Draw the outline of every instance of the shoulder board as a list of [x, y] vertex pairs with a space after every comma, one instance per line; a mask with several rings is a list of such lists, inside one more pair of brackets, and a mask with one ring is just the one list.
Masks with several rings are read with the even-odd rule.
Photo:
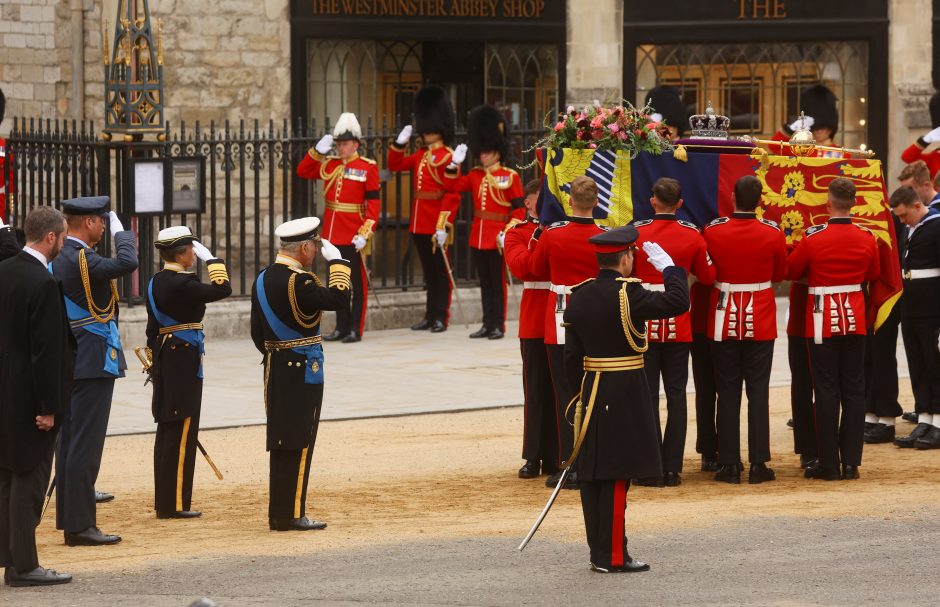
[[652, 219], [648, 219], [644, 220], [634, 221], [633, 224], [635, 227], [639, 227], [651, 224], [652, 223]]
[[726, 223], [731, 219], [728, 217], [719, 217], [708, 223], [705, 227], [706, 229], [708, 228]]
[[548, 230], [563, 227], [569, 224], [571, 222], [567, 221], [559, 221], [553, 223], [546, 228]]
[[698, 226], [690, 222], [683, 220], [680, 219], [676, 221], [678, 224], [683, 226], [684, 227], [692, 229], [698, 232], [699, 230]]
[[594, 281], [596, 279], [592, 277], [570, 287], [572, 292], [589, 283]]
[[365, 162], [370, 164], [375, 165], [377, 164], [376, 160], [373, 159], [360, 156], [359, 159]]
[[780, 229], [779, 225], [775, 222], [774, 221], [761, 218], [757, 219], [763, 224], [767, 225], [776, 229], [779, 231]]
[[811, 236], [822, 231], [828, 227], [828, 223], [822, 224], [809, 227], [805, 232], [807, 237]]
[[641, 283], [642, 281], [641, 279], [634, 277], [622, 277], [615, 279], [620, 282], [635, 283]]
[[510, 230], [532, 225], [527, 221], [520, 221], [520, 222], [513, 224]]

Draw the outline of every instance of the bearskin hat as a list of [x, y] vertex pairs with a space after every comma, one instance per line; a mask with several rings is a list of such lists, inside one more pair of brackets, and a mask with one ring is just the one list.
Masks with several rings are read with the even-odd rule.
[[839, 124], [839, 116], [837, 106], [837, 99], [834, 93], [827, 87], [818, 83], [803, 90], [800, 96], [800, 108], [806, 116], [810, 116], [814, 119], [813, 128], [831, 128], [833, 138], [837, 132]]
[[[931, 124], [932, 128], [940, 127], [940, 93], [936, 93], [930, 98], [929, 105], [929, 109], [931, 120]], [[2, 116], [1, 112], [0, 116]]]
[[414, 97], [413, 108], [415, 119], [415, 128], [419, 134], [436, 133], [441, 135], [446, 145], [451, 146], [454, 136], [454, 114], [449, 97], [444, 89], [435, 85], [427, 85], [418, 91]]
[[508, 125], [504, 116], [499, 110], [490, 105], [479, 105], [469, 113], [467, 130], [468, 136], [468, 146], [471, 154], [478, 157], [483, 152], [497, 151], [503, 163], [509, 162], [509, 140]]
[[680, 92], [677, 88], [669, 85], [663, 85], [652, 88], [647, 94], [645, 101], [655, 112], [661, 115], [668, 125], [676, 128], [680, 136], [688, 129], [688, 113], [682, 101]]

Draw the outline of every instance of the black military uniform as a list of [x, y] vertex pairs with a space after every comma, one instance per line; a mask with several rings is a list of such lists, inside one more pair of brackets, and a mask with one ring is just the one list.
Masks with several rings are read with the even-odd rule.
[[[338, 259], [329, 263], [329, 285], [323, 286], [317, 276], [304, 270], [294, 258], [279, 254], [276, 263], [263, 270], [252, 288], [251, 334], [254, 344], [264, 356], [265, 407], [267, 418], [267, 449], [270, 453], [270, 490], [269, 521], [271, 530], [318, 529], [327, 525], [305, 518], [307, 484], [320, 416], [323, 393], [323, 354], [320, 331], [321, 311], [337, 310], [350, 304], [350, 261]], [[301, 218], [278, 227], [278, 235], [284, 240], [305, 241], [314, 237], [319, 221], [297, 224]], [[298, 224], [304, 229], [296, 234]]]
[[[116, 279], [132, 273], [138, 266], [135, 233], [123, 229], [113, 233], [115, 258], [102, 257], [86, 243], [70, 236], [52, 265], [54, 275], [62, 281], [67, 314], [78, 345], [69, 413], [63, 418], [56, 454], [56, 528], [64, 530], [67, 544], [75, 545], [116, 543], [121, 538], [101, 534], [96, 525], [96, 500], [94, 484], [100, 468], [115, 379], [124, 376], [126, 365], [117, 325], [118, 309]], [[92, 197], [63, 201], [65, 215], [100, 215], [108, 222], [109, 197]]]
[[[649, 567], [628, 555], [624, 519], [629, 479], [662, 475], [662, 464], [655, 412], [650, 406], [650, 390], [643, 368], [643, 353], [647, 348], [645, 321], [652, 319], [672, 317], [688, 309], [689, 297], [685, 269], [673, 266], [664, 269], [664, 292], [653, 292], [642, 288], [639, 280], [624, 278], [617, 270], [601, 268], [596, 278], [581, 284], [573, 292], [564, 315], [566, 325], [565, 364], [570, 385], [581, 385], [580, 399], [584, 406], [583, 418], [569, 462], [574, 459], [577, 470], [592, 568], [600, 572], [645, 570]], [[638, 236], [636, 227], [625, 226], [591, 238], [598, 252], [611, 253], [625, 250]], [[575, 412], [576, 425], [581, 416]]]
[[12, 227], [8, 226], [2, 225], [2, 216], [0, 216], [0, 261], [16, 256], [20, 252], [21, 248], [16, 238], [16, 235]]
[[[202, 321], [206, 310], [206, 303], [218, 301], [231, 295], [232, 290], [224, 263], [221, 259], [213, 258], [206, 261], [210, 282], [204, 283], [194, 274], [178, 263], [166, 262], [162, 271], [156, 273], [149, 283], [146, 301], [148, 320], [146, 331], [147, 343], [153, 358], [152, 374], [154, 386], [152, 411], [157, 427], [154, 452], [155, 507], [158, 518], [194, 518], [201, 513], [191, 510], [191, 503], [203, 384], [202, 359], [204, 354]], [[161, 230], [155, 245], [159, 250], [192, 245], [196, 238], [187, 227], [175, 226]]]

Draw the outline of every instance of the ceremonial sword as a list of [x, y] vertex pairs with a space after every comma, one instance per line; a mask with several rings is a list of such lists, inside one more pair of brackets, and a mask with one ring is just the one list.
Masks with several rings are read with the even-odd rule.
[[551, 508], [566, 480], [571, 470], [571, 463], [563, 470], [558, 483], [549, 498], [545, 506], [536, 520], [534, 524], [517, 549], [522, 552], [535, 534]]
[[375, 300], [376, 306], [381, 306], [380, 298], [379, 297], [377, 291], [375, 291], [371, 277], [371, 272], [368, 267], [366, 263], [366, 257], [364, 250], [360, 250], [359, 253], [363, 266], [363, 271], [366, 277], [367, 282], [369, 289], [370, 294], [374, 296]]

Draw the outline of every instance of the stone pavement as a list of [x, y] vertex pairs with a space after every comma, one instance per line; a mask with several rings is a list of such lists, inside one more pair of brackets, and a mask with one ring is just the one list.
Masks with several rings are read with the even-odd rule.
[[[322, 419], [330, 420], [442, 412], [522, 405], [522, 378], [516, 321], [507, 325], [507, 337], [497, 341], [470, 339], [466, 336], [478, 327], [453, 324], [446, 333], [436, 334], [400, 329], [367, 332], [363, 341], [355, 344], [324, 343], [326, 383]], [[249, 339], [210, 340], [206, 344], [204, 395], [200, 427], [207, 428], [238, 426], [264, 423], [262, 358]], [[108, 434], [124, 434], [156, 431], [150, 410], [152, 388], [144, 385], [139, 363], [129, 350], [127, 377], [116, 383]], [[787, 385], [790, 381], [786, 337], [778, 338], [775, 348], [771, 386]], [[787, 299], [778, 299], [778, 333], [784, 335]], [[898, 359], [900, 377], [908, 377], [906, 358], [899, 342]], [[690, 373], [688, 392], [694, 391]]]

